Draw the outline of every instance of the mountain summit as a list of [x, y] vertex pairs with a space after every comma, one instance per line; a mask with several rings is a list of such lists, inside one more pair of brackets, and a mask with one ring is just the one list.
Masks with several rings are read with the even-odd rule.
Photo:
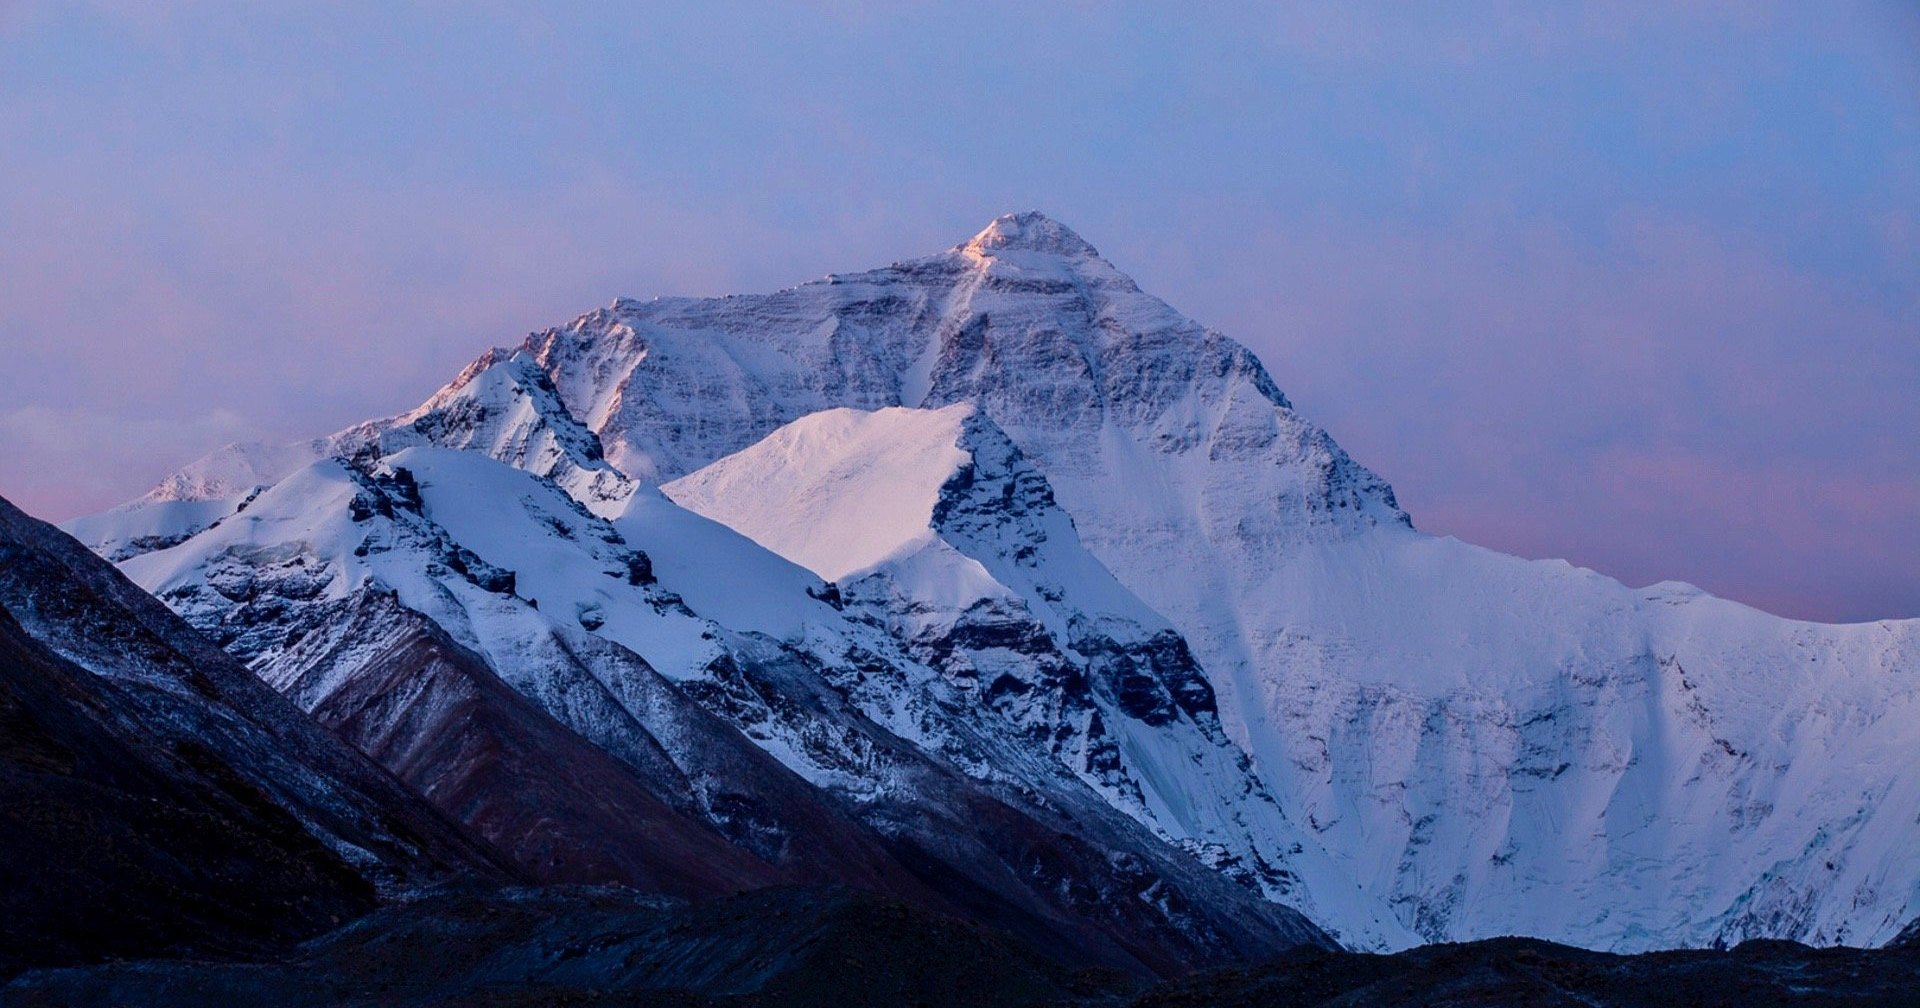
[[[1369, 949], [1517, 934], [1618, 951], [1782, 937], [1816, 944], [1885, 942], [1919, 911], [1920, 620], [1837, 627], [1784, 620], [1698, 592], [1634, 588], [1559, 561], [1529, 562], [1415, 530], [1387, 485], [1294, 408], [1253, 352], [1144, 292], [1062, 224], [1029, 212], [999, 218], [968, 242], [926, 257], [764, 294], [617, 302], [486, 356], [427, 406], [301, 448], [323, 468], [273, 475], [257, 500], [231, 480], [268, 456], [201, 463], [156, 500], [74, 524], [83, 537], [205, 629], [256, 645], [256, 669], [284, 671], [346, 593], [390, 593], [573, 731], [641, 767], [692, 759], [661, 711], [699, 708], [826, 796], [865, 837], [941, 896], [1070, 942], [1093, 961], [1162, 967], [1323, 938], [1280, 907], [1299, 908], [1339, 941]], [[685, 808], [775, 862], [799, 832], [721, 795]], [[985, 894], [951, 889], [960, 877], [990, 880]], [[1236, 946], [1229, 918], [1261, 922]]]
[[1010, 250], [1074, 258], [1096, 258], [1099, 253], [1070, 228], [1036, 210], [1002, 215], [957, 248], [980, 255], [989, 255]]

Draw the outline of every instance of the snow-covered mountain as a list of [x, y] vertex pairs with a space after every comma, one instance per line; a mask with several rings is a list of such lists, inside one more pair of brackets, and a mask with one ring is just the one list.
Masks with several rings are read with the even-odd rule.
[[[442, 566], [538, 603], [542, 620], [627, 649], [804, 778], [846, 797], [904, 793], [851, 741], [810, 733], [830, 708], [1004, 799], [1101, 819], [1102, 843], [1133, 829], [1255, 891], [1300, 906], [1345, 941], [1384, 946], [1515, 933], [1622, 950], [1774, 936], [1819, 943], [1885, 941], [1920, 909], [1920, 775], [1909, 768], [1920, 734], [1920, 621], [1827, 626], [1778, 619], [1676, 584], [1635, 589], [1560, 562], [1526, 562], [1415, 531], [1387, 485], [1296, 412], [1251, 352], [1146, 294], [1067, 228], [1038, 214], [1014, 214], [939, 255], [760, 295], [619, 302], [489, 354], [421, 409], [288, 451], [294, 459], [350, 458], [287, 476], [279, 453], [232, 451], [196, 465], [145, 500], [74, 529], [203, 626], [226, 628], [269, 677], [275, 645], [247, 651], [247, 626], [277, 634], [309, 604], [295, 592], [255, 617], [218, 584], [301, 552], [310, 518], [249, 518], [274, 494], [293, 517], [337, 483], [464, 466], [409, 445], [470, 449], [557, 482], [650, 557], [653, 594], [625, 585], [605, 530], [560, 517], [569, 564], [604, 566], [600, 581], [559, 576], [553, 535], [521, 540], [497, 519], [534, 491], [478, 476], [423, 510], [444, 542]], [[527, 651], [487, 646], [495, 619], [474, 617], [451, 580], [402, 587], [429, 550], [379, 576], [408, 609], [423, 613], [526, 694]], [[800, 704], [754, 703], [728, 670], [757, 654], [765, 665], [812, 669], [776, 689]], [[378, 567], [378, 537], [329, 545], [332, 573]], [[645, 485], [748, 536], [680, 536], [698, 520]], [[241, 472], [278, 485], [252, 501]]]
[[846, 617], [826, 584], [736, 534], [642, 489], [613, 521], [594, 515], [551, 481], [474, 452], [417, 446], [313, 462], [254, 496], [244, 509], [176, 546], [129, 557], [122, 568], [276, 686], [549, 881], [620, 881], [681, 895], [710, 895], [782, 881], [833, 882], [893, 893], [934, 908], [973, 915], [1082, 960], [1161, 972], [1324, 939], [1309, 923], [1164, 844], [1063, 771], [1018, 773], [1006, 747], [882, 631]]

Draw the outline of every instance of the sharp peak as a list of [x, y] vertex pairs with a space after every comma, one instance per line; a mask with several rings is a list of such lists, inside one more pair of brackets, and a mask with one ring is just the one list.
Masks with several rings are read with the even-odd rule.
[[463, 368], [453, 379], [434, 393], [422, 406], [426, 406], [467, 388], [482, 376], [503, 367], [518, 375], [524, 375], [530, 370], [538, 370], [538, 365], [534, 363], [530, 352], [524, 347], [495, 346], [482, 353]]
[[991, 255], [1004, 250], [1022, 250], [1075, 258], [1099, 257], [1099, 252], [1070, 228], [1036, 209], [999, 216], [959, 248], [976, 254]]

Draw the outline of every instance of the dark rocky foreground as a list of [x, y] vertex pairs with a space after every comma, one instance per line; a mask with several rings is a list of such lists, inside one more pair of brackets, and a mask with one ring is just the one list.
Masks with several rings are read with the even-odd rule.
[[113, 957], [258, 955], [330, 929], [374, 909], [383, 890], [406, 891], [456, 878], [500, 882], [521, 878], [499, 854], [321, 727], [77, 542], [0, 500], [0, 977], [31, 966], [90, 962]]
[[683, 1005], [990, 1006], [1114, 1001], [1126, 982], [1118, 972], [1072, 970], [977, 925], [926, 912], [892, 899], [838, 890], [799, 888], [768, 889], [699, 904], [680, 903], [615, 887], [560, 887], [491, 893], [442, 893], [412, 904], [383, 910], [305, 945], [283, 962], [247, 965], [146, 962], [28, 973], [1, 993], [0, 1002], [11, 1005], [274, 1005], [284, 1008], [327, 1005]]
[[1466, 943], [1425, 946], [1390, 956], [1299, 950], [1258, 968], [1209, 971], [1157, 987], [1132, 1003], [1138, 1008], [1252, 1008], [1403, 1006], [1506, 1008], [1568, 1006], [1618, 1008], [1758, 1008], [1768, 1006], [1920, 1006], [1920, 950], [1815, 948], [1784, 941], [1750, 941], [1727, 951], [1692, 950], [1620, 955], [1593, 952], [1531, 939], [1505, 938]]
[[1680, 951], [1617, 957], [1522, 938], [1430, 946], [1388, 956], [1302, 948], [1258, 967], [1211, 970], [1151, 987], [1120, 971], [1069, 967], [996, 932], [887, 898], [834, 889], [780, 887], [694, 904], [613, 887], [554, 887], [500, 891], [452, 890], [381, 910], [270, 961], [239, 964], [145, 961], [27, 972], [0, 993], [0, 1004], [102, 1006], [514, 1006], [528, 1005], [789, 1006], [1113, 1006], [1117, 1008], [1290, 1008], [1294, 1006], [1731, 1006], [1888, 1006], [1920, 1004], [1920, 951], [1916, 949], [1814, 949], [1788, 942], [1750, 942], [1729, 951]]

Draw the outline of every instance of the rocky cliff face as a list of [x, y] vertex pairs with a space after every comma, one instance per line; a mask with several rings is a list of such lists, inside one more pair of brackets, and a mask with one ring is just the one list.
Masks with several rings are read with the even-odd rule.
[[[669, 515], [659, 497], [620, 482], [656, 483], [722, 520], [742, 523], [781, 497], [783, 427], [830, 410], [939, 412], [960, 403], [1001, 433], [1027, 471], [1000, 465], [984, 439], [926, 449], [960, 466], [912, 491], [928, 510], [899, 556], [862, 554], [874, 516], [861, 494], [805, 503], [805, 522], [756, 526], [764, 544], [845, 584], [798, 583], [841, 619], [830, 633], [764, 597], [742, 609], [709, 608], [716, 641], [764, 634], [801, 653], [859, 715], [974, 779], [1019, 788], [1057, 771], [1122, 819], [1314, 913], [1337, 934], [1385, 946], [1516, 933], [1617, 950], [1783, 936], [1817, 943], [1886, 941], [1920, 904], [1920, 859], [1911, 854], [1920, 790], [1907, 758], [1920, 738], [1920, 622], [1834, 627], [1780, 620], [1675, 584], [1636, 589], [1558, 562], [1526, 562], [1414, 531], [1388, 486], [1297, 413], [1250, 351], [1151, 298], [1057, 221], [1020, 213], [945, 253], [759, 296], [619, 302], [483, 358], [448, 398], [514, 361], [498, 387], [536, 388], [506, 439], [439, 406], [419, 413], [449, 420], [410, 427], [423, 441], [475, 450], [562, 481], [601, 514]], [[563, 618], [639, 654], [807, 778], [858, 790], [836, 761], [749, 724], [748, 691], [707, 651], [598, 599], [569, 599]], [[112, 555], [215, 535], [258, 504], [206, 531], [206, 517], [125, 511], [86, 538]], [[483, 548], [448, 522], [449, 539], [524, 585], [544, 568], [542, 558]], [[726, 598], [721, 574], [684, 561], [661, 591]], [[609, 494], [581, 492], [571, 481], [605, 466]], [[963, 701], [998, 718], [999, 728], [942, 712]], [[198, 465], [201, 476], [236, 471], [258, 452]], [[598, 461], [579, 438], [531, 434], [575, 425], [598, 440]], [[1209, 795], [1189, 809], [1153, 795]], [[190, 472], [167, 503], [195, 498]], [[136, 556], [127, 569], [161, 587]], [[770, 570], [734, 550], [742, 569]]]

